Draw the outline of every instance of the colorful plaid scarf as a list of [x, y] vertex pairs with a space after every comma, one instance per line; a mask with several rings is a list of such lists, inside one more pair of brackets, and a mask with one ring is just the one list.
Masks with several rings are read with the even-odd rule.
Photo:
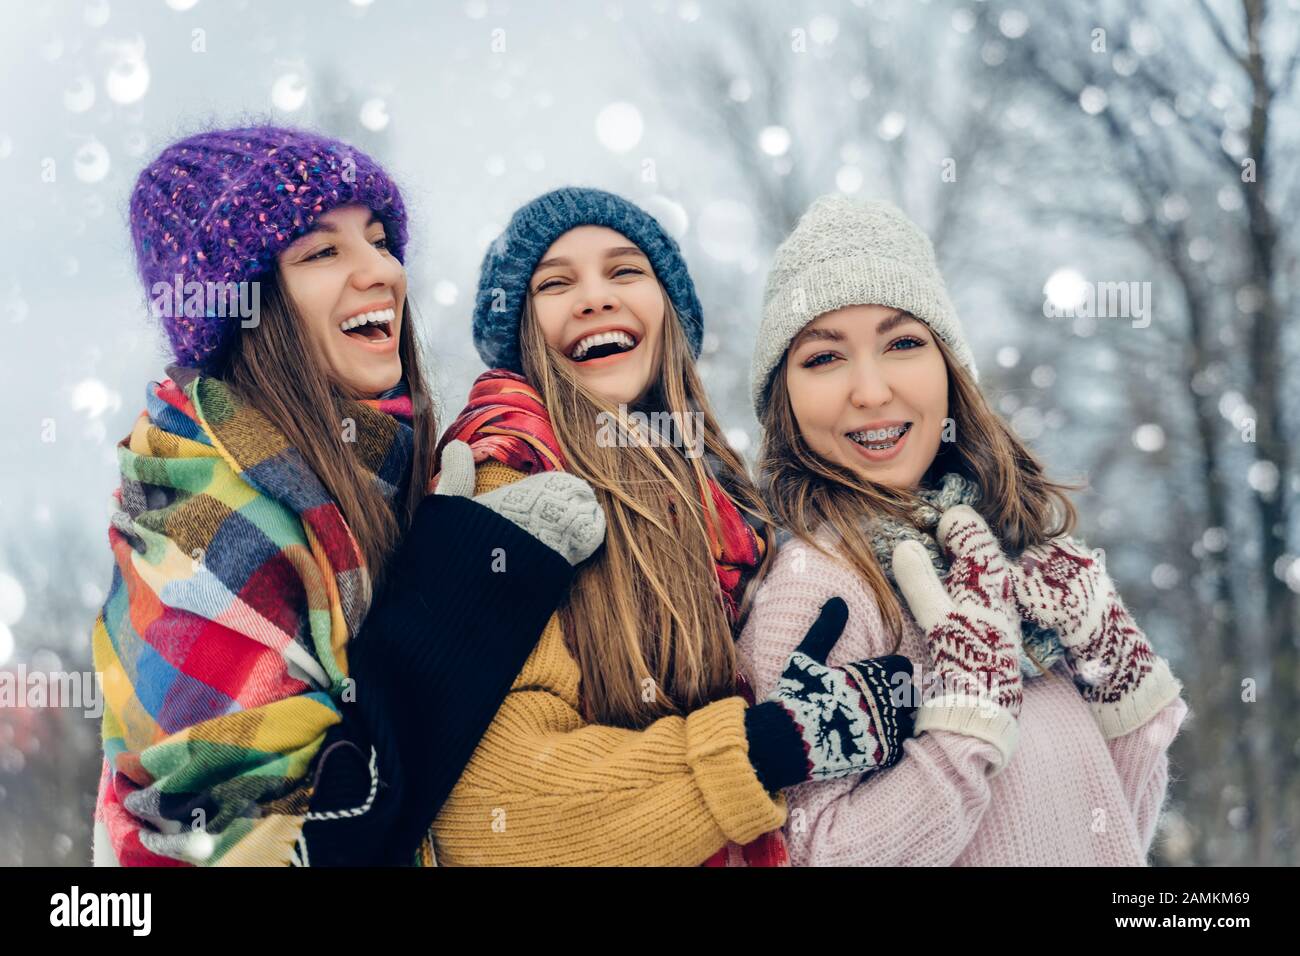
[[[465, 408], [444, 434], [438, 450], [452, 440], [462, 440], [471, 446], [476, 464], [490, 458], [527, 474], [567, 468], [541, 396], [520, 374], [496, 368], [480, 375], [473, 385]], [[708, 491], [720, 520], [720, 529], [709, 522], [707, 527], [726, 611], [733, 625], [737, 622], [739, 602], [749, 575], [762, 562], [766, 542], [747, 524], [738, 508], [717, 481], [710, 480]], [[706, 862], [705, 866], [789, 866], [789, 859], [783, 835], [778, 829], [744, 846], [729, 843]], [[752, 705], [754, 697], [743, 677], [738, 677], [738, 690]]]
[[[96, 810], [96, 839], [108, 840], [120, 865], [261, 865], [291, 863], [313, 791], [307, 774], [327, 730], [342, 719], [337, 705], [348, 686], [347, 642], [356, 632], [371, 602], [371, 578], [341, 511], [304, 460], [262, 413], [237, 401], [221, 381], [176, 368], [172, 379], [149, 386], [146, 409], [118, 450], [122, 478], [108, 535], [116, 563], [111, 588], [93, 632], [94, 663], [104, 682], [103, 768]], [[410, 397], [391, 393], [380, 399], [345, 403], [344, 429], [360, 465], [391, 503], [404, 491], [413, 449]]]

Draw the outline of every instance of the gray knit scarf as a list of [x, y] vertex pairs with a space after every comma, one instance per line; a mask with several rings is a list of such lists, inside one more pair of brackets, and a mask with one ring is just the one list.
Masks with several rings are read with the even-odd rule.
[[[890, 583], [897, 589], [892, 568], [892, 555], [895, 545], [904, 540], [915, 540], [922, 544], [930, 555], [936, 569], [941, 576], [946, 573], [948, 564], [934, 535], [941, 515], [946, 509], [962, 504], [974, 506], [979, 498], [979, 489], [973, 482], [956, 473], [947, 473], [936, 488], [921, 488], [916, 495], [923, 501], [913, 512], [913, 523], [901, 523], [889, 518], [868, 519], [867, 528], [875, 554]], [[1027, 679], [1040, 676], [1041, 672], [1035, 664], [1036, 659], [1046, 670], [1065, 655], [1056, 632], [1022, 620], [1022, 645], [1020, 660], [1022, 676]]]

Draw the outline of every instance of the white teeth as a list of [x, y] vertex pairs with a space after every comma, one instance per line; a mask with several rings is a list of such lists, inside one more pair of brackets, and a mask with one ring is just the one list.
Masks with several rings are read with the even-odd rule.
[[395, 309], [387, 308], [357, 315], [340, 323], [339, 328], [343, 332], [368, 324], [382, 325], [391, 323], [395, 318]]
[[570, 357], [576, 360], [582, 359], [590, 349], [599, 345], [614, 343], [620, 343], [628, 349], [635, 348], [636, 340], [629, 334], [620, 330], [612, 331], [594, 334], [579, 340], [570, 352]]

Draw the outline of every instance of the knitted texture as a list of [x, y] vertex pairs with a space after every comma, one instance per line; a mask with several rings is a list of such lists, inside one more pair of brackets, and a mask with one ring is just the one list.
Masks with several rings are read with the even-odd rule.
[[[550, 418], [539, 394], [518, 374], [498, 369], [485, 372], [473, 384], [465, 408], [445, 433], [441, 446], [460, 440], [468, 444], [474, 456], [487, 467], [495, 463], [508, 467], [511, 482], [518, 482], [518, 473], [557, 472], [567, 467], [552, 428]], [[749, 577], [764, 559], [765, 543], [746, 522], [732, 500], [723, 492], [715, 478], [708, 481], [713, 506], [706, 521], [720, 594], [732, 624], [736, 620], [737, 602]], [[761, 866], [788, 866], [788, 856], [780, 830], [768, 830], [747, 844], [726, 844], [703, 862], [707, 866], [739, 864]], [[746, 681], [737, 678], [737, 694], [747, 703], [753, 703]], [[497, 493], [499, 486], [481, 492], [485, 495]]]
[[521, 481], [478, 497], [479, 503], [497, 512], [562, 555], [573, 566], [592, 555], [603, 541], [605, 526], [604, 515], [589, 485], [575, 476], [564, 473], [548, 473], [531, 476]]
[[975, 362], [959, 319], [949, 299], [928, 237], [896, 207], [884, 201], [862, 202], [830, 194], [816, 200], [775, 253], [765, 289], [763, 312], [752, 363], [751, 392], [756, 413], [763, 418], [770, 377], [798, 331], [822, 314], [847, 306], [873, 304], [906, 310], [928, 325], [953, 351], [958, 361], [976, 377]]
[[[533, 475], [474, 499], [479, 504], [499, 514], [561, 555], [572, 567], [589, 558], [603, 542], [605, 529], [604, 514], [590, 485], [575, 475], [562, 472], [551, 472]], [[464, 441], [451, 441], [443, 448], [436, 494], [471, 495], [474, 486], [475, 472], [473, 452]]]
[[[483, 372], [473, 383], [465, 407], [444, 433], [439, 449], [456, 440], [468, 442], [477, 462], [493, 459], [531, 475], [543, 471], [564, 471], [568, 468], [541, 396], [522, 375], [499, 368]], [[720, 521], [706, 521], [721, 597], [730, 620], [737, 619], [747, 577], [762, 563], [764, 544], [714, 477], [708, 483], [709, 502], [704, 499], [705, 490], [701, 489], [701, 504]]]
[[[907, 661], [897, 656], [853, 662], [834, 668], [825, 664], [825, 647], [818, 653], [807, 648], [814, 635], [810, 634], [791, 656], [770, 699], [784, 707], [798, 731], [805, 765], [802, 775], [789, 783], [859, 774], [892, 766], [902, 754], [901, 742], [912, 735], [914, 708], [896, 706], [892, 699], [897, 674], [912, 675]], [[781, 787], [789, 784], [778, 780]]]
[[[347, 144], [309, 131], [269, 126], [202, 132], [169, 145], [138, 176], [130, 202], [130, 220], [139, 274], [150, 296], [156, 283], [225, 283], [249, 282], [273, 270], [277, 256], [333, 209], [350, 204], [363, 204], [378, 214], [384, 225], [390, 250], [400, 262], [407, 242], [406, 212], [398, 187], [371, 157]], [[239, 316], [187, 315], [177, 308], [161, 319], [178, 363], [211, 371], [224, 357], [240, 326]]]
[[516, 210], [503, 233], [491, 244], [483, 259], [473, 318], [473, 340], [485, 365], [522, 373], [519, 345], [519, 327], [529, 282], [545, 251], [562, 235], [575, 227], [591, 225], [607, 227], [624, 235], [646, 255], [678, 314], [693, 356], [698, 357], [702, 339], [702, 308], [678, 245], [656, 219], [631, 202], [615, 194], [592, 188], [566, 187], [542, 195]]
[[[972, 481], [951, 471], [934, 487], [921, 487], [916, 494], [921, 503], [913, 510], [910, 522], [901, 522], [885, 516], [863, 519], [875, 557], [891, 584], [896, 584], [893, 572], [893, 550], [903, 540], [912, 540], [924, 547], [937, 571], [942, 575], [948, 571], [948, 558], [936, 542], [934, 531], [943, 513], [950, 508], [964, 504], [974, 507], [980, 498], [978, 486]], [[1031, 621], [1023, 621], [1020, 646], [1017, 652], [1022, 678], [1035, 679], [1065, 656], [1055, 629], [1041, 626]]]
[[[346, 650], [371, 602], [371, 577], [341, 512], [298, 452], [259, 411], [236, 401], [220, 380], [197, 377], [191, 370], [173, 369], [177, 379], [151, 386], [146, 409], [118, 450], [122, 476], [108, 535], [115, 563], [112, 585], [92, 635], [95, 670], [103, 675], [105, 703], [102, 725], [104, 766], [96, 812], [97, 848], [111, 846], [113, 862], [125, 865], [289, 864], [313, 795], [308, 771], [328, 730], [340, 721], [339, 705], [349, 674]], [[410, 397], [349, 402], [345, 411], [357, 424], [357, 441], [350, 445], [360, 466], [390, 503], [399, 497], [409, 474], [412, 444]]]
[[[558, 553], [470, 497], [426, 494], [387, 566], [385, 587], [368, 612], [361, 632], [348, 646], [349, 676], [355, 680], [355, 701], [342, 700], [343, 737], [357, 740], [364, 752], [376, 748], [382, 788], [367, 818], [305, 824], [311, 866], [327, 864], [369, 865], [409, 863], [413, 850], [427, 839], [433, 821], [465, 767], [554, 610], [568, 593], [574, 571]], [[339, 780], [340, 806], [359, 804], [357, 781]], [[331, 768], [360, 776], [357, 759], [340, 766], [336, 757]], [[420, 859], [429, 866], [435, 858], [426, 846]], [[326, 796], [318, 786], [312, 809]], [[507, 553], [508, 563], [495, 559]]]
[[[682, 717], [663, 717], [641, 731], [586, 723], [581, 714], [579, 665], [567, 650], [558, 614], [551, 619], [433, 826], [439, 865], [630, 865], [692, 866], [701, 864], [730, 841], [743, 846], [780, 827], [785, 819], [785, 800], [766, 792], [747, 758], [744, 698], [732, 695]], [[522, 477], [521, 472], [490, 460], [479, 466], [476, 493], [482, 494]]]
[[[1034, 866], [1073, 865], [1144, 866], [1155, 832], [1169, 777], [1167, 751], [1189, 711], [1181, 697], [1124, 737], [1105, 741], [1086, 703], [1060, 666], [1046, 678], [1025, 684], [1020, 720], [1020, 738], [1013, 761], [998, 775], [989, 776], [999, 757], [994, 744], [950, 731], [930, 731], [903, 742], [904, 757], [886, 773], [801, 784], [784, 792], [791, 812], [785, 828], [794, 865], [882, 866], [907, 865]], [[849, 608], [849, 624], [827, 660], [832, 665], [893, 652], [900, 636], [886, 631], [871, 590], [835, 552], [834, 535], [823, 530], [815, 538], [831, 555], [797, 539], [785, 545], [774, 559], [739, 644], [742, 667], [763, 695], [776, 686], [787, 658], [831, 596], [843, 596]], [[931, 666], [920, 629], [905, 612], [906, 627], [897, 650], [914, 661], [918, 675]]]
[[930, 676], [940, 678], [934, 701], [931, 689], [922, 682], [926, 697], [918, 714], [918, 730], [943, 729], [966, 733], [995, 743], [1004, 755], [998, 771], [1011, 759], [1017, 736], [1023, 684], [1018, 666], [1019, 624], [1005, 559], [987, 524], [968, 506], [958, 506], [943, 514], [937, 533], [954, 560], [942, 582], [918, 543], [900, 542], [894, 556], [895, 571], [908, 608], [926, 635], [926, 643], [933, 666]]
[[876, 558], [888, 579], [894, 583], [893, 564], [893, 553], [896, 546], [904, 540], [912, 540], [924, 547], [937, 571], [944, 573], [947, 569], [947, 558], [935, 539], [934, 534], [943, 512], [958, 505], [975, 506], [980, 498], [978, 486], [972, 481], [954, 472], [946, 473], [935, 487], [920, 487], [915, 494], [920, 502], [912, 512], [910, 522], [900, 522], [886, 516], [864, 518], [863, 524], [870, 534], [870, 543]]
[[1020, 612], [1033, 621], [1059, 630], [1080, 691], [1092, 707], [1105, 737], [1123, 736], [1180, 695], [1182, 689], [1165, 662], [1156, 653], [1119, 596], [1099, 557], [1068, 536], [1026, 551], [1012, 569], [1012, 580]]

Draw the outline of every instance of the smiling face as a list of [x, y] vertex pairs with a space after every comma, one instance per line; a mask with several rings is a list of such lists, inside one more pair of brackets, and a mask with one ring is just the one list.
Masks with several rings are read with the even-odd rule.
[[406, 273], [401, 263], [388, 250], [383, 223], [364, 205], [348, 205], [323, 215], [313, 230], [296, 240], [277, 260], [281, 284], [293, 302], [304, 323], [304, 331], [339, 384], [360, 397], [374, 397], [397, 384], [403, 376], [398, 349], [406, 290]]
[[901, 489], [914, 489], [937, 455], [948, 410], [947, 367], [931, 332], [925, 324], [902, 311], [878, 305], [854, 305], [823, 314], [808, 325], [793, 339], [785, 364], [786, 383], [794, 416], [805, 443], [824, 460], [854, 470], [873, 483]]
[[533, 313], [547, 345], [564, 356], [585, 386], [610, 403], [635, 405], [648, 391], [657, 372], [666, 307], [663, 291], [646, 256], [626, 237], [610, 228], [582, 225], [563, 234], [547, 249], [529, 282]]

